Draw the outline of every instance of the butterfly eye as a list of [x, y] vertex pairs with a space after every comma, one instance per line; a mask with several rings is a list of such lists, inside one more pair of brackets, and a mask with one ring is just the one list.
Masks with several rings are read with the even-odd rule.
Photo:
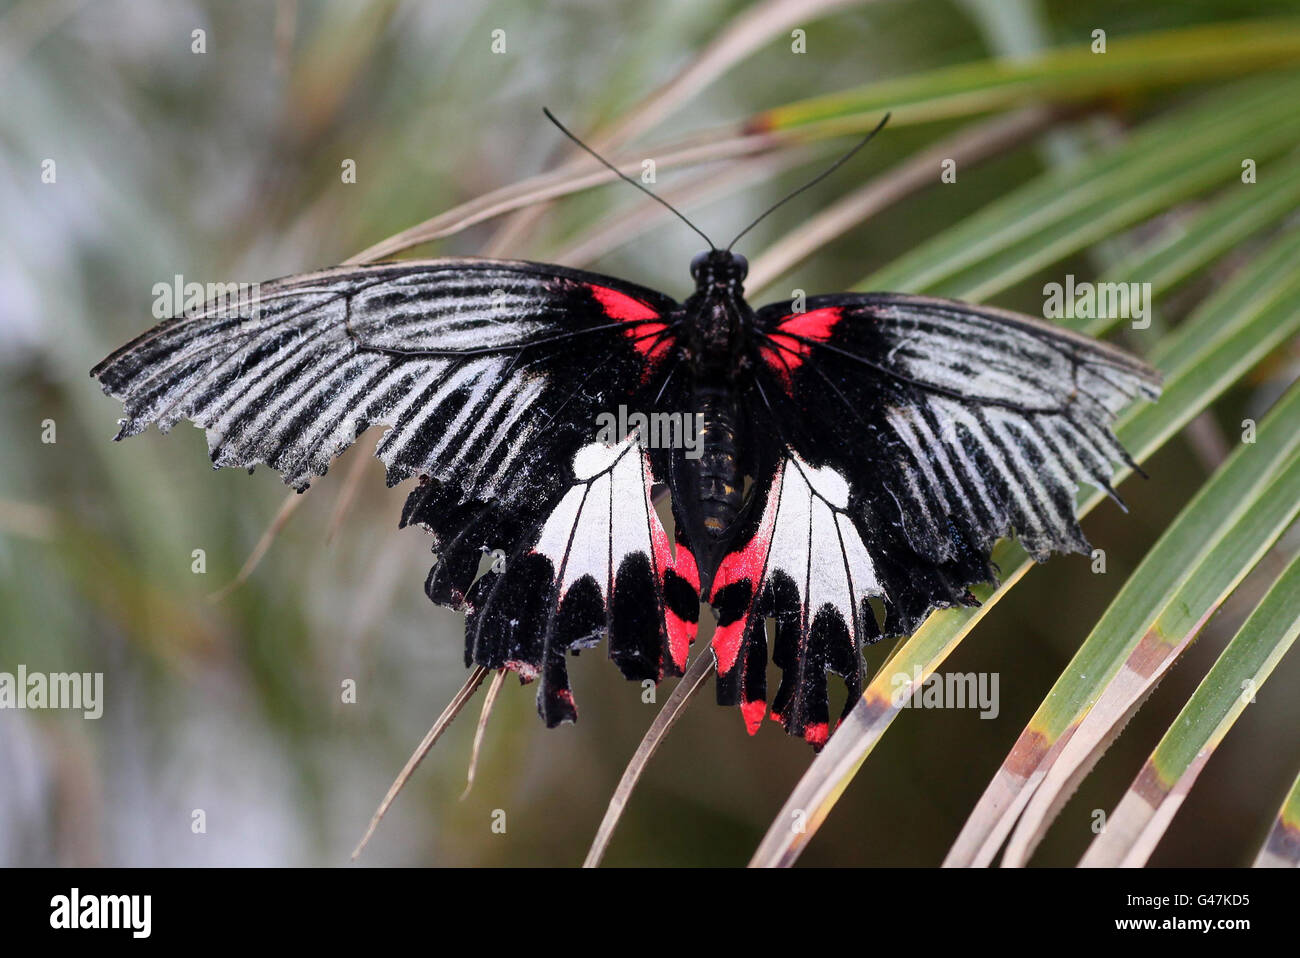
[[704, 267], [710, 255], [710, 251], [702, 251], [693, 257], [690, 264], [690, 272], [693, 279], [698, 279], [701, 271]]
[[739, 278], [743, 280], [747, 276], [749, 265], [746, 257], [737, 253], [732, 253], [733, 266], [736, 271]]

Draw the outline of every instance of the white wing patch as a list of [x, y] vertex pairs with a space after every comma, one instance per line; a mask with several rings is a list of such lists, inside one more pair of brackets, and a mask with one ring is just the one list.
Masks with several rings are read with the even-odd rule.
[[[860, 602], [869, 596], [882, 594], [871, 558], [854, 523], [847, 514], [849, 487], [846, 479], [831, 467], [812, 467], [793, 452], [785, 460], [769, 494], [759, 532], [754, 541], [760, 548], [748, 554], [744, 551], [731, 554], [722, 562], [714, 581], [714, 594], [730, 583], [749, 577], [755, 586], [755, 600], [777, 572], [785, 574], [801, 593], [802, 617], [807, 624], [827, 604], [840, 614], [853, 637], [858, 638]], [[725, 672], [734, 664], [735, 649], [727, 649], [721, 627], [715, 637], [715, 651], [720, 636], [725, 646], [719, 652], [719, 670]]]
[[1088, 551], [1075, 517], [1075, 497], [1082, 482], [1109, 493], [1113, 466], [1128, 459], [1109, 427], [1116, 413], [1141, 393], [1152, 399], [1159, 394], [1152, 372], [1132, 358], [1101, 345], [1003, 313], [934, 300], [881, 297], [872, 321], [899, 341], [889, 355], [893, 368], [919, 387], [910, 402], [885, 409], [886, 419], [911, 455], [898, 466], [914, 509], [902, 510], [913, 540], [941, 562], [951, 558], [955, 543], [944, 527], [949, 515], [977, 516], [988, 547], [996, 537], [1014, 533], [1032, 556], [1041, 560], [1055, 550]]
[[480, 269], [471, 286], [466, 283], [462, 289], [448, 288], [446, 280], [436, 272], [411, 273], [371, 285], [352, 298], [349, 315], [351, 332], [368, 346], [404, 351], [478, 350], [517, 345], [546, 331], [547, 304], [530, 279], [508, 270]]
[[590, 443], [579, 449], [572, 459], [572, 479], [536, 527], [528, 545], [516, 550], [501, 569], [487, 572], [470, 588], [469, 656], [493, 668], [511, 668], [525, 678], [539, 677], [538, 708], [548, 726], [574, 720], [577, 714], [569, 684], [565, 656], [607, 640], [609, 656], [628, 679], [658, 681], [667, 673], [682, 674], [693, 631], [668, 618], [664, 576], [677, 571], [666, 534], [653, 506], [651, 493], [654, 483], [652, 461], [633, 434], [619, 444]]
[[979, 527], [994, 532], [992, 537], [1015, 533], [1030, 554], [1041, 559], [1054, 550], [1087, 551], [1074, 514], [1076, 489], [1084, 482], [1109, 493], [1112, 463], [1124, 462], [1124, 454], [1102, 419], [1069, 416], [1066, 412], [1028, 414], [1001, 406], [976, 406], [939, 394], [925, 394], [919, 403], [887, 408], [885, 418], [910, 455], [897, 464], [913, 509], [903, 511], [904, 521], [918, 524], [909, 533], [915, 544], [931, 543], [938, 561], [949, 559], [956, 544], [943, 525], [950, 514], [977, 517]]
[[[815, 467], [790, 451], [771, 482], [757, 532], [744, 548], [725, 557], [715, 577], [711, 602], [722, 605], [713, 642], [719, 676], [734, 676], [746, 668], [743, 660], [754, 642], [767, 644], [763, 624], [765, 615], [797, 623], [794, 632], [804, 647], [798, 651], [801, 658], [807, 653], [806, 645], [819, 620], [846, 636], [854, 654], [876, 629], [864, 618], [871, 614], [865, 599], [883, 594], [871, 556], [847, 510], [850, 490], [846, 478], [830, 466]], [[752, 734], [762, 717], [764, 697], [740, 675], [740, 697], [745, 720]], [[793, 730], [817, 744], [824, 742], [830, 728], [820, 719]], [[725, 590], [741, 588], [745, 607], [736, 610]], [[798, 606], [791, 608], [785, 594], [792, 585]], [[823, 651], [816, 656], [819, 670], [826, 668], [827, 654]], [[805, 712], [802, 702], [794, 702], [793, 711], [802, 716]], [[803, 695], [802, 681], [793, 695]]]
[[630, 437], [614, 447], [595, 442], [578, 450], [573, 465], [576, 481], [545, 522], [533, 551], [549, 558], [558, 574], [561, 597], [584, 576], [594, 581], [606, 603], [613, 596], [618, 571], [628, 557], [640, 553], [648, 559], [657, 580], [661, 580], [668, 556], [667, 537], [651, 501], [652, 478], [649, 463], [641, 446]]
[[857, 625], [856, 604], [866, 596], [881, 594], [871, 560], [857, 530], [844, 511], [848, 507], [849, 489], [846, 479], [830, 467], [812, 467], [793, 453], [783, 466], [766, 578], [777, 572], [784, 572], [802, 592], [805, 618], [810, 620], [826, 603], [838, 610], [853, 633]]

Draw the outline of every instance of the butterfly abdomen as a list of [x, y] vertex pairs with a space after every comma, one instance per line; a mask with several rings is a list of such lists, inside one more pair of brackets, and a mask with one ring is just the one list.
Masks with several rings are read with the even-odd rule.
[[711, 537], [720, 538], [732, 527], [742, 505], [743, 483], [739, 461], [738, 412], [734, 399], [723, 391], [706, 389], [697, 393], [702, 418], [700, 456], [696, 462], [699, 502], [704, 529]]

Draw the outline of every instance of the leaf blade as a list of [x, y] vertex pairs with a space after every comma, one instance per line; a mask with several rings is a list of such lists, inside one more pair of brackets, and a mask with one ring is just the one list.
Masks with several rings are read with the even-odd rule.
[[1079, 863], [1085, 867], [1144, 866], [1211, 755], [1300, 634], [1300, 555], [1291, 561], [1229, 643], [1147, 759], [1137, 776]]

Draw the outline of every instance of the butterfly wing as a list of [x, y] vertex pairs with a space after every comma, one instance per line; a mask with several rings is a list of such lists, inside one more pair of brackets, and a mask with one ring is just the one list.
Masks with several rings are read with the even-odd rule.
[[[860, 689], [860, 644], [878, 637], [910, 634], [932, 608], [973, 603], [968, 585], [995, 579], [989, 556], [996, 539], [1012, 534], [1040, 562], [1052, 552], [1088, 550], [1073, 509], [1080, 482], [1109, 491], [1114, 463], [1130, 461], [1109, 428], [1117, 412], [1137, 395], [1158, 396], [1158, 373], [1122, 351], [1013, 313], [946, 300], [891, 294], [812, 297], [798, 313], [789, 302], [766, 306], [755, 314], [755, 373], [747, 402], [754, 415], [751, 433], [770, 444], [737, 547], [720, 565], [712, 597], [718, 616], [719, 700], [743, 705], [751, 730], [764, 713], [765, 616], [777, 620], [773, 658], [784, 671], [772, 712], [791, 731], [819, 745], [829, 733], [826, 670], [845, 675], [851, 708]], [[886, 613], [881, 629], [869, 604], [872, 597], [881, 599]]]
[[[403, 524], [421, 524], [434, 535], [438, 559], [425, 586], [431, 599], [470, 611], [466, 662], [514, 669], [524, 678], [545, 677], [538, 705], [552, 723], [574, 715], [563, 677], [563, 652], [609, 630], [611, 654], [629, 677], [655, 679], [684, 660], [672, 656], [662, 612], [663, 534], [647, 496], [656, 465], [635, 442], [598, 470], [592, 445], [599, 414], [662, 395], [670, 381], [675, 301], [655, 291], [594, 274], [522, 261], [432, 260], [337, 269], [261, 284], [254, 295], [236, 303], [220, 302], [158, 325], [104, 360], [91, 373], [126, 406], [118, 438], [136, 434], [155, 421], [164, 432], [185, 418], [205, 429], [214, 465], [249, 467], [265, 462], [301, 491], [371, 424], [386, 426], [376, 450], [392, 485], [414, 475], [421, 479], [404, 508]], [[496, 569], [476, 581], [484, 552], [500, 552]], [[605, 555], [605, 566], [577, 555], [584, 549]], [[573, 524], [571, 542], [560, 542], [563, 523]], [[527, 629], [543, 618], [540, 644]], [[639, 618], [622, 611], [639, 603]]]

